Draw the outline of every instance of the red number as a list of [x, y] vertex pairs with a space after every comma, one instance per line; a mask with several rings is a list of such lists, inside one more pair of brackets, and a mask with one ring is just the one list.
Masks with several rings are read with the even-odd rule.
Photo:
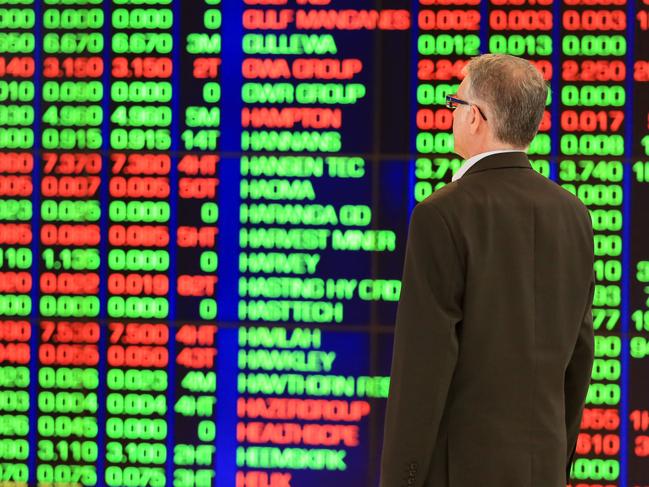
[[458, 79], [460, 80], [464, 78], [462, 71], [468, 62], [467, 60], [460, 60], [453, 62], [449, 60], [442, 60], [434, 61], [426, 59], [418, 61], [418, 79], [423, 80], [445, 80]]
[[82, 295], [95, 294], [99, 292], [99, 275], [92, 273], [66, 273], [56, 274], [47, 272], [40, 275], [40, 288], [42, 292], [50, 294], [55, 293], [78, 295]]
[[149, 79], [158, 78], [162, 79], [171, 77], [173, 69], [173, 65], [171, 59], [167, 58], [145, 57], [139, 57], [129, 60], [124, 57], [115, 57], [112, 62], [112, 76], [115, 78], [145, 78]]
[[170, 193], [169, 179], [165, 177], [134, 177], [126, 178], [119, 176], [111, 179], [109, 186], [110, 196], [117, 198], [166, 198]]
[[478, 10], [468, 10], [464, 11], [455, 9], [451, 10], [442, 9], [437, 11], [427, 10], [420, 11], [418, 17], [418, 25], [420, 30], [479, 30], [480, 14]]
[[26, 153], [0, 153], [0, 173], [15, 173], [28, 174], [33, 171], [33, 155]]
[[0, 340], [7, 341], [14, 341], [27, 342], [31, 337], [31, 325], [25, 321], [3, 320], [0, 323]]
[[572, 60], [562, 62], [562, 77], [563, 81], [616, 81], [620, 82], [625, 80], [626, 75], [626, 65], [621, 61], [595, 61], [589, 60], [578, 63]]
[[186, 155], [181, 160], [178, 166], [178, 171], [188, 175], [200, 175], [204, 176], [213, 175], [216, 173], [216, 166], [219, 161], [219, 156], [213, 155], [206, 156]]
[[110, 322], [109, 325], [109, 329], [111, 333], [110, 338], [110, 343], [118, 343], [123, 333], [124, 329], [124, 324], [117, 322]]
[[614, 430], [618, 428], [620, 420], [618, 410], [614, 409], [585, 408], [583, 412], [581, 424], [580, 428], [583, 430], [586, 429], [601, 430], [599, 429]]
[[426, 109], [420, 109], [417, 113], [416, 118], [417, 128], [424, 130], [448, 130], [452, 127], [453, 121], [452, 112], [448, 109], [444, 108], [436, 110]]
[[43, 196], [50, 197], [66, 197], [89, 198], [95, 196], [99, 187], [100, 179], [98, 176], [81, 176], [77, 177], [69, 176], [64, 176], [60, 178], [52, 176], [45, 176], [41, 183], [41, 189]]
[[0, 224], [0, 244], [15, 245], [29, 245], [32, 240], [31, 224]]
[[98, 174], [101, 170], [101, 156], [98, 154], [77, 154], [65, 153], [61, 154], [49, 153], [43, 153], [43, 159], [45, 162], [43, 169], [44, 174], [56, 173], [59, 174]]
[[57, 345], [51, 344], [41, 344], [39, 348], [39, 362], [43, 365], [62, 365], [93, 366], [98, 364], [99, 360], [99, 353], [96, 345], [61, 344]]
[[126, 226], [120, 225], [112, 225], [109, 229], [109, 241], [111, 245], [116, 246], [160, 247], [166, 247], [169, 243], [169, 227], [158, 225], [143, 225], [145, 226], [135, 225]]
[[171, 165], [170, 157], [166, 155], [156, 154], [134, 154], [128, 155], [120, 153], [111, 154], [111, 160], [113, 161], [112, 174], [118, 174], [124, 171], [124, 174], [133, 175], [165, 175], [169, 174]]
[[585, 10], [581, 11], [573, 10], [567, 10], [563, 12], [562, 21], [562, 25], [567, 31], [584, 30], [588, 31], [599, 30], [604, 30], [619, 31], [626, 30], [627, 25], [626, 14], [623, 10]]
[[29, 293], [31, 290], [32, 281], [31, 276], [28, 272], [0, 272], [0, 293]]
[[112, 345], [108, 348], [107, 359], [109, 365], [115, 367], [120, 367], [124, 366], [128, 367], [163, 368], [168, 365], [168, 351], [166, 347], [136, 346], [130, 346], [124, 347], [120, 345]]
[[221, 64], [221, 58], [196, 58], [193, 62], [193, 76], [198, 79], [213, 78], [217, 78], [218, 76], [219, 68]]
[[196, 325], [185, 324], [181, 326], [176, 335], [176, 341], [186, 345], [193, 345], [212, 346], [215, 342], [215, 335], [217, 331], [217, 326], [213, 325], [198, 326]]
[[151, 295], [164, 296], [168, 294], [169, 289], [168, 276], [161, 274], [143, 274], [125, 274], [114, 273], [109, 276], [108, 281], [108, 289], [109, 293], [117, 295]]
[[637, 60], [634, 65], [634, 81], [640, 81], [645, 82], [649, 81], [649, 61], [645, 61]]
[[0, 175], [0, 196], [30, 196], [33, 191], [31, 176], [4, 176]]
[[35, 63], [33, 58], [29, 57], [13, 57], [8, 60], [4, 57], [0, 57], [0, 76], [4, 77], [8, 76], [9, 77], [25, 78], [32, 77], [35, 71]]

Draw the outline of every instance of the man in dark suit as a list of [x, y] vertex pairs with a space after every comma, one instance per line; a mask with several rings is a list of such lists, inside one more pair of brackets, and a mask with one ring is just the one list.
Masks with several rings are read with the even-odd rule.
[[537, 131], [545, 106], [547, 87], [538, 71], [526, 60], [506, 55], [484, 55], [471, 60], [456, 94], [446, 101], [454, 111], [453, 129], [456, 152], [466, 159], [450, 183], [417, 205], [411, 217], [394, 341], [394, 349], [381, 464], [381, 487], [421, 486], [440, 487], [566, 487], [595, 354], [591, 307], [594, 290], [593, 269], [593, 229], [587, 208], [574, 196], [532, 169], [525, 152]]

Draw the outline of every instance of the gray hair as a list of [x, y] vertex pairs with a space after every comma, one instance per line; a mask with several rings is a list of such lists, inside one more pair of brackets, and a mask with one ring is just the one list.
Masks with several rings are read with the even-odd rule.
[[484, 54], [470, 60], [467, 66], [467, 73], [470, 83], [470, 92], [473, 97], [486, 102], [491, 113], [489, 121], [492, 125], [495, 137], [502, 142], [518, 147], [527, 147], [537, 133], [544, 111], [548, 88], [540, 72], [528, 60], [505, 54]]

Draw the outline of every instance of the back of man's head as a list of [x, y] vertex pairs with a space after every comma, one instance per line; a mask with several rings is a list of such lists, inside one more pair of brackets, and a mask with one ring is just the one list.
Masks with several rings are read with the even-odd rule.
[[467, 65], [467, 74], [470, 84], [470, 90], [473, 98], [487, 102], [491, 116], [493, 135], [501, 142], [520, 148], [527, 147], [537, 133], [544, 111], [548, 88], [541, 74], [529, 61], [514, 56], [502, 54], [486, 54], [473, 58]]

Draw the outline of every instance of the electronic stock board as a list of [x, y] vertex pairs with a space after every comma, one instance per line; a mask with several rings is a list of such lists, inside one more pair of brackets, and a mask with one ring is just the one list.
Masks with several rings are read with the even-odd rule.
[[445, 95], [456, 91], [464, 64], [479, 52], [509, 53], [532, 59], [552, 88], [540, 129], [528, 153], [535, 169], [575, 194], [590, 208], [595, 231], [597, 289], [595, 295], [596, 358], [571, 480], [573, 486], [649, 486], [649, 150], [649, 0], [354, 0], [0, 0], [0, 481], [3, 485], [216, 486], [376, 486], [395, 315], [409, 214], [415, 204], [448, 182], [462, 162], [453, 152], [451, 112], [443, 106]]

